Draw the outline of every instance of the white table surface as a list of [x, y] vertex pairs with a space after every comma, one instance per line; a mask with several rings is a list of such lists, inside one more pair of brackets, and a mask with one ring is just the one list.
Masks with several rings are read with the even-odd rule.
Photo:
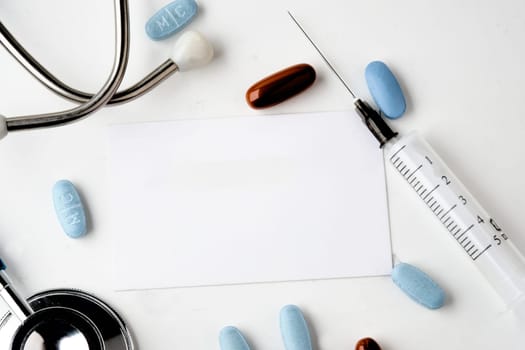
[[[310, 322], [316, 349], [352, 349], [359, 338], [372, 335], [386, 350], [446, 349], [517, 349], [522, 340], [511, 316], [501, 315], [504, 305], [445, 230], [392, 169], [386, 167], [393, 252], [401, 260], [415, 264], [433, 276], [449, 293], [448, 303], [438, 311], [428, 311], [407, 298], [386, 277], [189, 288], [116, 293], [111, 288], [111, 240], [106, 169], [106, 131], [110, 123], [351, 109], [353, 101], [288, 17], [286, 10], [291, 10], [358, 94], [369, 100], [363, 70], [372, 59], [387, 61], [399, 78], [408, 98], [408, 111], [402, 119], [391, 123], [400, 132], [418, 129], [508, 233], [520, 249], [525, 251], [525, 187], [525, 117], [522, 110], [525, 84], [525, 45], [525, 3], [517, 0], [493, 1], [451, 1], [382, 0], [360, 1], [329, 0], [314, 2], [294, 0], [278, 1], [200, 0], [201, 12], [189, 28], [207, 34], [217, 50], [216, 60], [201, 70], [175, 75], [147, 96], [123, 106], [107, 108], [82, 121], [65, 127], [9, 134], [0, 144], [0, 255], [9, 265], [9, 272], [22, 294], [29, 295], [48, 288], [73, 287], [93, 292], [113, 305], [129, 323], [139, 349], [219, 349], [217, 336], [221, 327], [232, 324], [243, 330], [254, 350], [282, 348], [277, 317], [281, 307], [291, 302], [300, 306]], [[103, 83], [112, 63], [113, 32], [111, 0], [0, 1], [0, 19], [45, 66], [74, 87], [95, 91]], [[6, 52], [0, 49], [0, 113], [10, 116], [59, 110], [73, 106], [50, 93], [25, 72]], [[280, 69], [303, 61], [315, 66], [319, 79], [307, 92], [277, 107], [261, 112], [251, 110], [244, 101], [244, 92], [255, 80]], [[131, 0], [130, 4], [132, 40], [128, 73], [123, 85], [131, 84], [166, 58], [173, 41], [151, 42], [142, 29], [149, 15], [164, 4], [164, 0]], [[53, 211], [50, 190], [55, 180], [68, 177], [82, 190], [93, 225], [89, 236], [77, 241], [62, 235]]]

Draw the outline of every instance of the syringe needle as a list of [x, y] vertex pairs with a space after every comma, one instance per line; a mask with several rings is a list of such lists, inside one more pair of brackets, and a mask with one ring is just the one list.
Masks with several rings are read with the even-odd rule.
[[380, 115], [371, 107], [367, 103], [356, 97], [356, 96], [329, 62], [324, 55], [291, 13], [288, 10], [288, 13], [292, 19], [299, 28], [314, 47], [331, 70], [338, 78], [354, 99], [354, 105], [363, 122], [378, 141], [381, 147], [397, 135], [386, 123]]
[[303, 28], [294, 17], [291, 13], [290, 11], [287, 11], [289, 15], [295, 23], [303, 33], [310, 42], [320, 55], [324, 61], [345, 87], [352, 96], [354, 98], [356, 98], [356, 95], [354, 94], [346, 83], [333, 67], [318, 47], [312, 40]]

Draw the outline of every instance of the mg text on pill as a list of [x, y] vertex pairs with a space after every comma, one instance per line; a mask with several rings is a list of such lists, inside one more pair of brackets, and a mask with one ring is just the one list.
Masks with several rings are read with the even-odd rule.
[[153, 15], [147, 22], [145, 27], [147, 35], [153, 40], [162, 40], [174, 34], [179, 31], [189, 23], [197, 13], [198, 9], [197, 3], [193, 0], [175, 0], [162, 8]]
[[67, 235], [72, 238], [78, 238], [85, 235], [87, 229], [85, 211], [78, 192], [73, 184], [67, 180], [60, 180], [55, 183], [52, 190], [54, 206], [58, 221]]

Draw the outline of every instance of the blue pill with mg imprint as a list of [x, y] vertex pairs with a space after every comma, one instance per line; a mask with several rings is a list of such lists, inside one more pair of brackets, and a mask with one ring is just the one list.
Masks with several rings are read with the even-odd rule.
[[153, 15], [147, 22], [145, 28], [147, 34], [151, 39], [156, 41], [164, 39], [176, 33], [186, 26], [195, 16], [198, 10], [198, 4], [193, 0], [175, 0], [162, 8]]
[[373, 98], [376, 104], [386, 118], [396, 119], [402, 116], [406, 109], [406, 101], [402, 90], [396, 78], [386, 64], [380, 61], [373, 61], [367, 65], [365, 72], [365, 76], [369, 91]]
[[78, 238], [84, 236], [87, 231], [86, 217], [84, 207], [79, 194], [74, 185], [69, 180], [59, 180], [54, 184], [52, 191], [54, 206], [58, 221], [67, 235], [72, 238]]
[[445, 291], [425, 273], [416, 267], [406, 263], [399, 263], [394, 268], [391, 275], [393, 282], [406, 294], [416, 302], [430, 309], [438, 309], [444, 305], [445, 297]]

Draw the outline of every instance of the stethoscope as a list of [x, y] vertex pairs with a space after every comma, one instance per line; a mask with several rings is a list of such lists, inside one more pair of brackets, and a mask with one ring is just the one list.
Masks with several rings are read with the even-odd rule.
[[6, 136], [8, 132], [13, 131], [37, 128], [59, 126], [81, 119], [94, 112], [106, 105], [120, 104], [128, 102], [147, 93], [170, 75], [177, 71], [186, 71], [206, 64], [213, 58], [213, 48], [201, 34], [193, 31], [188, 31], [182, 34], [175, 44], [172, 56], [137, 83], [126, 89], [117, 92], [125, 74], [129, 55], [129, 13], [127, 0], [114, 0], [115, 12], [115, 36], [116, 40], [114, 62], [110, 75], [101, 89], [95, 95], [72, 88], [57, 78], [38, 62], [13, 36], [0, 21], [0, 42], [21, 65], [38, 80], [53, 92], [67, 99], [82, 104], [72, 109], [58, 112], [24, 116], [8, 117], [0, 116], [0, 139]]
[[[129, 329], [117, 313], [108, 305], [100, 299], [86, 292], [70, 289], [59, 289], [42, 292], [27, 299], [20, 296], [12, 285], [5, 271], [5, 265], [0, 261], [0, 297], [9, 308], [9, 312], [0, 317], [0, 336], [7, 334], [10, 339], [10, 350], [133, 350], [134, 346]], [[127, 0], [114, 0], [116, 42], [114, 63], [110, 75], [101, 89], [94, 95], [70, 87], [57, 78], [28, 53], [0, 22], [0, 41], [16, 60], [37, 79], [54, 93], [81, 104], [75, 108], [64, 111], [24, 116], [8, 117], [0, 116], [0, 139], [11, 131], [58, 126], [79, 120], [107, 105], [125, 103], [146, 93], [176, 71], [185, 71], [207, 64], [213, 58], [213, 48], [201, 34], [193, 31], [187, 31], [180, 36], [175, 45], [172, 56], [137, 83], [127, 89], [117, 92], [126, 71], [129, 53], [129, 16]]]
[[134, 346], [130, 331], [119, 315], [108, 305], [100, 299], [88, 293], [79, 290], [69, 289], [60, 289], [44, 291], [33, 296], [26, 300], [20, 296], [12, 285], [5, 271], [5, 265], [0, 261], [0, 297], [10, 310], [0, 318], [0, 335], [9, 339], [9, 349], [18, 350], [133, 350]]

